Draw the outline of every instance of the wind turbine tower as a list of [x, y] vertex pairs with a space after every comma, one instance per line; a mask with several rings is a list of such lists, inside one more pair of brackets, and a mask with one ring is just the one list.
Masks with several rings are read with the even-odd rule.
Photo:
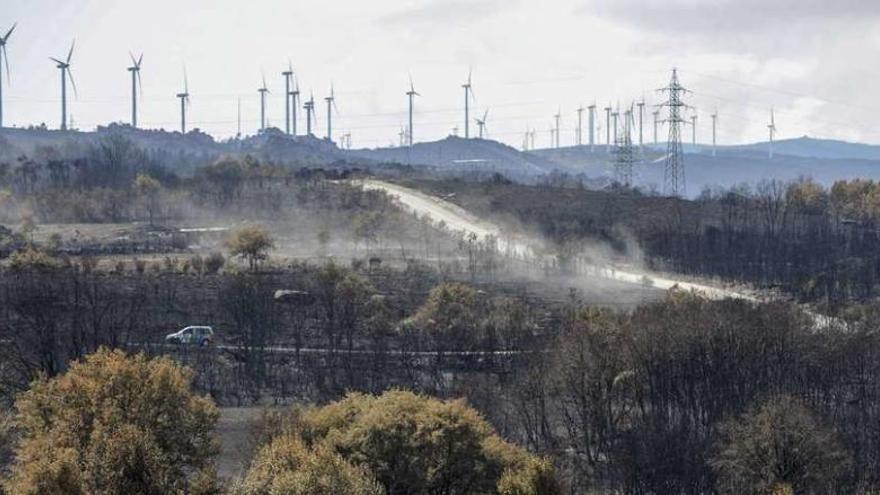
[[639, 136], [639, 142], [638, 140], [639, 147], [639, 151], [642, 152], [643, 150], [643, 124], [644, 108], [645, 104], [644, 100], [642, 100], [637, 104], [638, 108]]
[[465, 91], [465, 118], [464, 120], [465, 126], [464, 130], [465, 134], [465, 139], [469, 139], [469, 103], [473, 96], [471, 80], [472, 82], [472, 70], [473, 69], [469, 70], [468, 78], [466, 83], [461, 86]]
[[409, 78], [410, 86], [410, 90], [406, 92], [408, 99], [408, 144], [410, 147], [413, 146], [413, 120], [414, 98], [417, 96], [422, 96], [417, 92], [415, 91], [412, 77], [411, 74]]
[[266, 96], [269, 91], [266, 85], [265, 76], [262, 77], [263, 86], [257, 90], [260, 94], [260, 110], [261, 120], [260, 131], [264, 131], [266, 127], [266, 116], [265, 112], [266, 108]]
[[681, 196], [686, 194], [685, 170], [681, 142], [681, 126], [685, 121], [681, 114], [682, 108], [688, 108], [681, 97], [689, 91], [679, 83], [676, 69], [674, 67], [669, 84], [665, 87], [658, 90], [666, 96], [666, 100], [659, 105], [668, 109], [668, 117], [663, 121], [668, 124], [669, 130], [667, 145], [667, 151], [665, 159], [664, 182], [666, 193], [672, 196]]
[[333, 84], [331, 83], [330, 91], [330, 95], [324, 99], [327, 103], [327, 140], [333, 143], [332, 134], [332, 114], [333, 110], [336, 110], [338, 114], [338, 109], [335, 103], [335, 94]]
[[554, 116], [555, 122], [555, 147], [558, 148], [560, 147], [560, 124], [561, 112], [558, 110]]
[[612, 121], [613, 142], [617, 144], [618, 136], [618, 130], [619, 108], [619, 102], [618, 104], [618, 108], [611, 113]]
[[594, 148], [595, 144], [594, 140], [595, 120], [595, 114], [596, 106], [597, 105], [593, 104], [588, 107], [589, 139], [590, 149], [591, 153], [594, 152]]
[[606, 115], [606, 150], [609, 154], [611, 151], [611, 111], [612, 109], [610, 105], [604, 108]]
[[179, 93], [175, 96], [180, 99], [181, 111], [181, 133], [186, 135], [186, 110], [189, 105], [189, 101], [188, 80], [186, 70], [184, 67], [184, 91], [181, 93]]
[[295, 138], [297, 135], [297, 111], [300, 92], [298, 81], [297, 79], [294, 85], [294, 90], [287, 95], [292, 100], [291, 127], [292, 134]]
[[717, 119], [717, 108], [711, 116], [712, 122], [712, 158], [716, 157], [716, 141]]
[[770, 118], [770, 124], [768, 125], [769, 137], [769, 151], [768, 158], [771, 159], [773, 158], [773, 145], [776, 132], [774, 113], [774, 111], [771, 107]]
[[286, 134], [291, 135], [291, 82], [293, 74], [292, 68], [289, 62], [288, 70], [282, 72], [282, 76], [284, 77], [285, 89], [285, 130]]
[[312, 120], [314, 113], [314, 98], [313, 94], [310, 94], [310, 99], [304, 103], [303, 107], [306, 112], [307, 118], [307, 135], [312, 137]]
[[578, 120], [577, 135], [577, 139], [576, 141], [578, 146], [582, 146], [582, 135], [583, 137], [582, 128], [582, 115], [585, 108], [581, 105], [577, 110]]
[[143, 57], [143, 54], [136, 60], [130, 51], [130, 57], [132, 61], [132, 65], [126, 69], [131, 72], [132, 80], [132, 108], [131, 125], [133, 128], [137, 128], [137, 106], [138, 86], [142, 88], [140, 74], [141, 65]]
[[8, 55], [6, 49], [6, 45], [11, 35], [16, 28], [16, 24], [13, 25], [4, 36], [0, 37], [0, 128], [4, 127], [3, 120], [3, 64], [5, 61], [7, 82], [10, 78], [8, 60]]
[[69, 75], [71, 84], [75, 95], [76, 93], [76, 88], [70, 68], [70, 64], [75, 44], [75, 40], [72, 44], [67, 57], [64, 61], [50, 57], [50, 60], [54, 61], [57, 65], [56, 67], [61, 71], [61, 123], [60, 130], [67, 130], [67, 97], [66, 88], [67, 78]]

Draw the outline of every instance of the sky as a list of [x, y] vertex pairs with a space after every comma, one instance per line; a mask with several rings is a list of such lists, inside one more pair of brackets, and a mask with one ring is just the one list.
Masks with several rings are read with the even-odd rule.
[[[474, 94], [471, 117], [481, 117], [487, 110], [488, 137], [520, 148], [526, 130], [536, 130], [536, 147], [548, 147], [555, 113], [561, 113], [561, 145], [576, 142], [578, 106], [598, 105], [596, 134], [605, 137], [603, 107], [646, 101], [644, 141], [653, 141], [652, 106], [662, 100], [656, 89], [666, 85], [675, 66], [697, 118], [697, 141], [711, 143], [711, 114], [717, 111], [717, 143], [732, 144], [767, 140], [770, 109], [775, 108], [777, 139], [811, 136], [880, 144], [878, 86], [880, 67], [880, 2], [873, 0], [543, 0], [152, 0], [148, 2], [97, 0], [0, 0], [0, 34], [18, 23], [7, 45], [10, 82], [4, 73], [4, 122], [11, 127], [41, 123], [57, 128], [60, 117], [60, 75], [48, 57], [63, 58], [76, 39], [71, 68], [78, 92], [68, 100], [76, 127], [85, 130], [112, 122], [130, 122], [131, 103], [130, 52], [143, 57], [139, 121], [140, 127], [179, 129], [179, 99], [185, 65], [192, 97], [187, 117], [189, 124], [222, 139], [236, 134], [240, 100], [242, 133], [253, 134], [259, 126], [262, 74], [268, 85], [267, 114], [270, 125], [284, 128], [284, 90], [282, 74], [290, 60], [302, 92], [316, 97], [318, 135], [326, 135], [327, 111], [324, 99], [334, 85], [337, 107], [333, 114], [334, 138], [350, 132], [353, 148], [395, 145], [406, 122], [409, 74], [421, 96], [415, 102], [414, 141], [429, 141], [464, 132], [464, 84], [471, 69]], [[299, 111], [298, 131], [305, 129], [304, 112]], [[588, 140], [586, 111], [582, 139]]]

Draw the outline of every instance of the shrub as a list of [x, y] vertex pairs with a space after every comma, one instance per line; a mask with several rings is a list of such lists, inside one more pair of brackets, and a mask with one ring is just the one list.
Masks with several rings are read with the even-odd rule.
[[225, 263], [225, 259], [221, 253], [215, 252], [206, 257], [204, 261], [204, 270], [206, 274], [214, 274], [218, 273]]

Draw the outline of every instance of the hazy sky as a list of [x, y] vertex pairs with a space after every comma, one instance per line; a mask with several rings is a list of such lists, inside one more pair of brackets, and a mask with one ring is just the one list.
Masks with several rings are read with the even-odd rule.
[[[130, 120], [129, 52], [144, 53], [140, 124], [145, 127], [179, 128], [179, 104], [174, 95], [182, 89], [184, 62], [188, 71], [192, 104], [188, 116], [191, 125], [223, 138], [236, 132], [237, 98], [241, 97], [243, 133], [252, 133], [259, 125], [259, 86], [264, 72], [269, 86], [268, 115], [272, 125], [284, 127], [282, 72], [290, 58], [304, 94], [314, 91], [318, 106], [318, 135], [326, 132], [326, 96], [333, 81], [340, 113], [334, 116], [334, 134], [351, 131], [353, 146], [386, 146], [395, 141], [405, 120], [409, 72], [422, 96], [416, 101], [415, 140], [435, 140], [450, 134], [455, 125], [463, 132], [463, 84], [472, 65], [476, 115], [488, 109], [489, 136], [519, 147], [527, 128], [537, 129], [537, 145], [548, 146], [554, 113], [562, 109], [562, 144], [574, 142], [577, 105], [627, 104], [644, 96], [649, 105], [658, 101], [656, 90], [668, 81], [670, 69], [677, 65], [698, 114], [698, 141], [711, 141], [711, 112], [718, 108], [718, 142], [735, 143], [766, 139], [770, 106], [775, 106], [779, 138], [807, 135], [880, 143], [878, 84], [880, 77], [880, 1], [872, 0], [311, 0], [175, 0], [125, 1], [95, 0], [0, 0], [0, 32], [19, 22], [8, 46], [11, 86], [4, 79], [5, 120], [8, 125], [46, 124], [57, 128], [60, 111], [59, 72], [47, 57], [64, 58], [73, 38], [77, 42], [72, 67], [79, 95], [69, 103], [77, 128], [90, 129], [101, 123]], [[645, 140], [652, 139], [651, 115], [646, 115]]]

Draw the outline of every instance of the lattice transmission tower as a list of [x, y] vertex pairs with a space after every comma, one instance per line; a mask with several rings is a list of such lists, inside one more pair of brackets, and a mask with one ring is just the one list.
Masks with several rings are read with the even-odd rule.
[[623, 128], [617, 133], [618, 137], [614, 149], [614, 178], [616, 185], [625, 188], [630, 188], [632, 185], [633, 171], [633, 165], [636, 161], [635, 152], [632, 140], [632, 130], [634, 126], [633, 111], [632, 106], [624, 113]]
[[669, 131], [667, 145], [667, 153], [665, 158], [664, 187], [666, 193], [671, 196], [686, 196], [685, 167], [682, 150], [681, 135], [681, 124], [688, 124], [681, 115], [683, 109], [690, 108], [683, 101], [682, 96], [690, 92], [679, 83], [677, 71], [674, 67], [669, 85], [658, 90], [666, 95], [666, 100], [658, 106], [668, 108], [668, 117], [662, 121], [668, 124]]

